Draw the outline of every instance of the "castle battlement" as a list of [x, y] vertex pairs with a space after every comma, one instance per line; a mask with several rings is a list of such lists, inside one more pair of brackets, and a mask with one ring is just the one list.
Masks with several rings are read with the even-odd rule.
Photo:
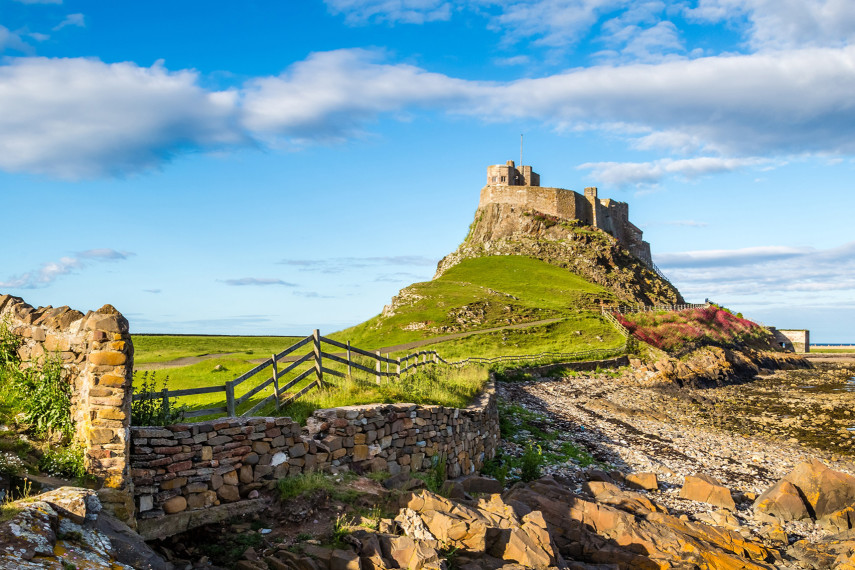
[[652, 266], [649, 242], [643, 241], [643, 231], [628, 220], [628, 204], [610, 199], [599, 199], [597, 187], [587, 187], [582, 194], [566, 189], [540, 186], [540, 175], [534, 172], [531, 166], [515, 167], [513, 160], [503, 165], [492, 165], [487, 168], [487, 184], [481, 191], [479, 208], [492, 204], [506, 204], [539, 212], [567, 220], [576, 220], [607, 232], [617, 239], [619, 243], [646, 264]]

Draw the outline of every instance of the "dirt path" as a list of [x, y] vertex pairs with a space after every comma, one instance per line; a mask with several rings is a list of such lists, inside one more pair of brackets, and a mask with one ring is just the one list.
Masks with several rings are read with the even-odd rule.
[[[450, 340], [505, 330], [529, 328], [554, 323], [563, 319], [557, 318], [529, 322], [475, 331], [456, 333], [423, 340], [384, 347], [379, 349], [382, 354], [400, 351], [410, 350], [424, 346]], [[216, 353], [199, 356], [185, 357], [165, 362], [147, 363], [135, 365], [134, 369], [140, 371], [161, 370], [192, 365], [207, 360], [228, 356], [235, 353]], [[289, 362], [297, 359], [300, 355], [284, 357], [281, 362]], [[263, 362], [269, 358], [253, 359], [248, 361], [255, 364]], [[344, 356], [344, 353], [334, 353], [339, 356]]]

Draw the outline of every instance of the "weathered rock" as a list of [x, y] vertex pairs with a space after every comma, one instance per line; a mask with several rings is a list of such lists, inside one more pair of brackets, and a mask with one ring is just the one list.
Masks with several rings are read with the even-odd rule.
[[813, 458], [811, 461], [800, 464], [784, 478], [798, 488], [807, 503], [813, 517], [819, 519], [846, 508], [855, 505], [855, 477], [829, 469], [825, 464]]
[[658, 490], [658, 479], [656, 473], [645, 472], [640, 473], [633, 473], [625, 476], [625, 482], [630, 488], [643, 490], [654, 491]]
[[777, 483], [758, 497], [754, 504], [754, 511], [777, 517], [785, 521], [806, 519], [811, 517], [797, 487], [785, 479]]
[[489, 494], [500, 493], [504, 490], [502, 484], [497, 480], [485, 477], [477, 476], [464, 477], [461, 482], [464, 490], [469, 494], [484, 493]]
[[638, 514], [645, 514], [651, 512], [665, 512], [664, 507], [658, 506], [643, 495], [629, 491], [624, 491], [615, 485], [606, 482], [596, 481], [589, 481], [582, 485], [582, 490], [592, 495], [598, 503], [605, 504], [630, 512]]
[[732, 497], [730, 491], [714, 478], [702, 474], [698, 474], [694, 476], [685, 476], [685, 482], [679, 495], [682, 498], [706, 503], [715, 506], [732, 510], [736, 509], [735, 502]]
[[329, 563], [329, 570], [361, 570], [360, 560], [358, 555], [354, 552], [350, 550], [343, 550], [337, 549], [332, 552]]

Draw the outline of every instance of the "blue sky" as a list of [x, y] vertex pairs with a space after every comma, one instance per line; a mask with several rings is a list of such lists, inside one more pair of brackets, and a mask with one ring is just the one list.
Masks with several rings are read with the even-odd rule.
[[855, 4], [841, 0], [718, 0], [633, 2], [613, 0], [365, 0], [114, 2], [63, 0], [0, 0], [0, 196], [2, 200], [0, 292], [18, 295], [34, 305], [67, 305], [86, 311], [110, 302], [130, 319], [133, 332], [304, 334], [316, 327], [328, 332], [371, 318], [403, 286], [432, 277], [437, 262], [463, 240], [485, 181], [486, 166], [519, 158], [519, 134], [525, 134], [525, 161], [541, 174], [543, 185], [576, 189], [598, 185], [601, 195], [630, 203], [630, 218], [644, 230], [655, 260], [690, 301], [714, 300], [772, 326], [810, 328], [814, 342], [855, 341], [855, 233], [851, 228], [855, 171]]

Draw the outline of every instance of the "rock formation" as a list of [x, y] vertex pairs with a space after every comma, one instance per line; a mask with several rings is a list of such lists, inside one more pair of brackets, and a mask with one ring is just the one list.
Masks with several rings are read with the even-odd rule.
[[489, 203], [477, 209], [469, 234], [457, 250], [440, 260], [434, 280], [458, 262], [468, 258], [497, 255], [519, 255], [533, 257], [583, 276], [590, 281], [611, 289], [621, 301], [630, 304], [679, 304], [685, 302], [676, 288], [619, 244], [618, 240], [602, 230], [583, 225], [579, 221], [544, 215], [535, 210], [507, 204]]

